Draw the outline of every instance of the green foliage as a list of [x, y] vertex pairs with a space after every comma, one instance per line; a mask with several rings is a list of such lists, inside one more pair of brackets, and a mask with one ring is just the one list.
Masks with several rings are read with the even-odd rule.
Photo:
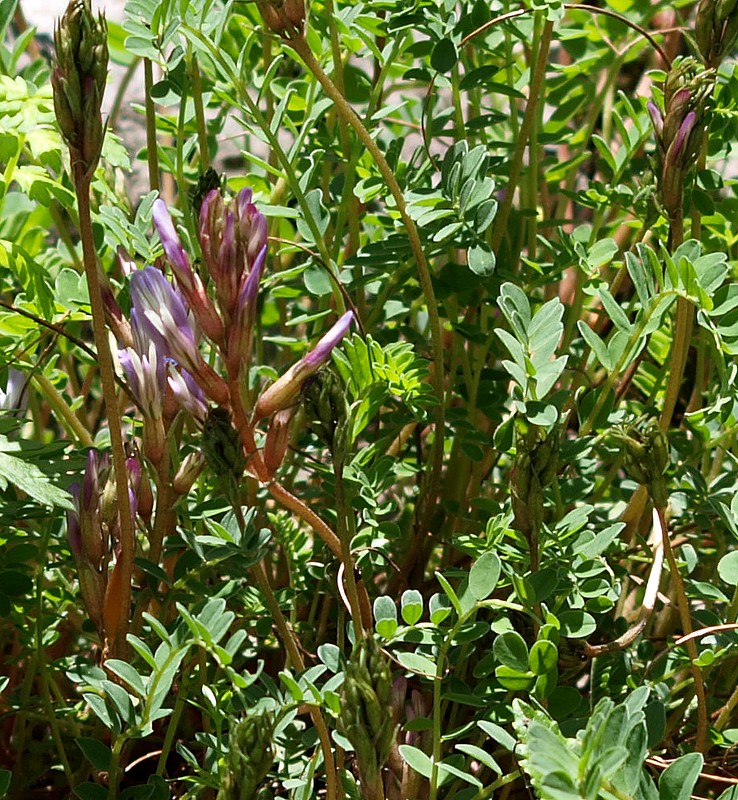
[[[111, 115], [91, 194], [92, 231], [88, 231], [54, 116], [49, 67], [31, 30], [16, 30], [15, 0], [0, 3], [0, 616], [6, 663], [0, 736], [0, 797], [175, 798], [474, 800], [525, 793], [543, 800], [678, 800], [721, 793], [704, 775], [730, 777], [738, 655], [738, 514], [736, 452], [738, 425], [738, 208], [732, 176], [738, 72], [730, 59], [700, 80], [712, 93], [705, 119], [688, 117], [695, 85], [656, 53], [665, 35], [678, 51], [695, 53], [696, 3], [678, 3], [678, 31], [665, 5], [612, 0], [601, 9], [541, 0], [515, 7], [481, 0], [245, 3], [130, 0], [108, 29], [111, 58], [135, 81], [152, 69], [146, 104], [133, 107], [149, 134], [139, 154], [117, 135], [123, 99], [110, 90]], [[121, 420], [104, 401], [82, 245], [92, 245], [121, 366], [134, 350], [141, 369], [118, 369]], [[125, 539], [109, 453], [120, 424], [135, 514], [133, 540]], [[160, 295], [142, 313], [136, 283], [144, 265], [160, 268], [187, 309]], [[263, 419], [254, 410], [267, 387], [283, 374], [293, 381], [295, 404]], [[209, 213], [204, 185], [239, 196], [239, 223]], [[327, 347], [333, 321], [351, 309], [351, 333]], [[264, 241], [268, 245], [257, 293], [247, 281]], [[170, 204], [176, 236], [163, 222], [158, 185]], [[699, 18], [735, 12], [703, 0]], [[306, 374], [317, 342], [322, 372]], [[674, 550], [662, 567], [663, 534]], [[128, 614], [123, 581], [134, 587]]]

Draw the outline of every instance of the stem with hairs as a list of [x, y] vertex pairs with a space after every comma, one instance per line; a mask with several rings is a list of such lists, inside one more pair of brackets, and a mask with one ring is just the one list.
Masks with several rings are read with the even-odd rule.
[[134, 527], [129, 499], [126, 460], [121, 427], [121, 413], [115, 386], [115, 374], [105, 320], [104, 308], [93, 236], [90, 205], [90, 191], [91, 175], [87, 174], [85, 166], [78, 163], [74, 167], [74, 181], [78, 202], [80, 233], [85, 271], [89, 292], [94, 336], [98, 357], [103, 398], [107, 417], [111, 443], [113, 468], [116, 482], [120, 525], [121, 594], [118, 609], [118, 622], [114, 637], [108, 644], [113, 655], [123, 655], [126, 648], [126, 636], [129, 626], [131, 602], [131, 579], [133, 571], [135, 551]]

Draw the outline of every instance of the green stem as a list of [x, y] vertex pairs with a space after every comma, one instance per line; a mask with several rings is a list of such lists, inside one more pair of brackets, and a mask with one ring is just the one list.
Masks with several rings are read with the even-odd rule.
[[[40, 687], [46, 718], [68, 785], [73, 787], [74, 779], [73, 774], [59, 729], [50, 690], [49, 669], [43, 644], [44, 633], [43, 616], [43, 598], [44, 570], [42, 566], [38, 571], [36, 578], [36, 603], [35, 646], [36, 654], [35, 665], [40, 681]], [[39, 553], [47, 553], [49, 535], [47, 531], [40, 542]]]
[[117, 800], [118, 796], [118, 788], [120, 777], [120, 761], [123, 748], [127, 740], [126, 736], [121, 734], [116, 737], [111, 752], [110, 766], [108, 774], [108, 800]]
[[121, 414], [115, 386], [115, 374], [105, 322], [104, 309], [95, 251], [90, 208], [90, 176], [84, 174], [85, 166], [77, 164], [74, 171], [75, 187], [78, 200], [80, 231], [83, 253], [83, 259], [89, 292], [94, 336], [98, 357], [103, 397], [111, 443], [113, 468], [116, 481], [120, 528], [121, 596], [115, 600], [118, 604], [118, 624], [112, 641], [107, 642], [114, 654], [122, 655], [125, 648], [131, 608], [131, 579], [133, 571], [135, 548], [134, 527], [129, 499], [125, 452], [121, 427]]
[[495, 254], [499, 253], [502, 241], [507, 230], [509, 217], [522, 170], [525, 151], [528, 145], [532, 128], [538, 112], [538, 104], [545, 75], [550, 45], [553, 33], [553, 22], [546, 19], [538, 46], [538, 50], [530, 85], [529, 97], [510, 165], [509, 179], [506, 188], [504, 199], [495, 219], [491, 237], [491, 247]]
[[[662, 412], [659, 421], [661, 429], [665, 432], [669, 429], [677, 402], [687, 360], [692, 334], [694, 315], [694, 310], [691, 301], [686, 298], [679, 296], [677, 301], [672, 350], [671, 349], [669, 375]], [[681, 212], [670, 221], [669, 242], [669, 248], [672, 253], [682, 244], [684, 233], [683, 217]]]
[[50, 380], [41, 373], [33, 375], [33, 380], [39, 390], [45, 397], [47, 401], [66, 427], [68, 432], [75, 436], [83, 447], [94, 448], [93, 438], [71, 409], [63, 397], [56, 389]]
[[343, 477], [343, 464], [338, 460], [334, 461], [335, 496], [337, 519], [337, 531], [341, 544], [342, 562], [344, 569], [345, 580], [356, 640], [357, 642], [364, 638], [365, 633], [362, 621], [361, 605], [354, 570], [354, 564], [351, 552], [353, 513], [351, 506], [347, 498], [345, 485]]
[[[685, 636], [689, 636], [693, 631], [690, 615], [689, 604], [684, 585], [672, 547], [667, 524], [664, 508], [656, 508], [662, 530], [664, 548], [673, 582], [682, 629]], [[697, 664], [698, 654], [696, 643], [692, 637], [685, 644], [688, 653], [697, 701], [697, 730], [695, 748], [697, 752], [705, 753], [708, 747], [707, 732], [708, 734], [707, 703], [703, 678], [700, 668]]]
[[192, 92], [197, 130], [198, 141], [200, 156], [200, 170], [203, 174], [210, 166], [210, 158], [206, 123], [203, 102], [201, 77], [196, 55], [192, 55], [190, 68], [192, 85]]
[[431, 339], [433, 369], [432, 380], [437, 403], [435, 413], [435, 432], [430, 469], [425, 487], [425, 507], [422, 516], [422, 527], [426, 530], [427, 524], [435, 509], [435, 501], [439, 491], [443, 458], [445, 429], [444, 378], [444, 356], [441, 325], [429, 264], [425, 255], [417, 227], [408, 214], [402, 190], [383, 153], [355, 111], [323, 70], [303, 37], [288, 42], [299, 55], [334, 103], [339, 113], [353, 129], [374, 160], [380, 173], [392, 195], [409, 239], [426, 303]]
[[144, 58], [145, 109], [146, 123], [147, 158], [149, 177], [149, 186], [152, 191], [160, 191], [160, 180], [156, 132], [156, 114], [154, 101], [151, 93], [153, 85], [153, 67], [150, 59]]

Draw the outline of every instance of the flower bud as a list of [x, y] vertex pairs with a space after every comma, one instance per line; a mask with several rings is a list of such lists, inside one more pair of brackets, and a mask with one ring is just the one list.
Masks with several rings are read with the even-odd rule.
[[190, 453], [184, 458], [177, 471], [172, 481], [172, 487], [175, 492], [180, 495], [186, 495], [190, 490], [192, 486], [199, 476], [205, 464], [205, 457], [203, 453], [199, 451], [195, 451]]
[[207, 464], [219, 478], [235, 479], [237, 483], [242, 477], [246, 462], [237, 432], [232, 423], [229, 412], [221, 407], [215, 407], [210, 410], [203, 426], [202, 439], [202, 451]]
[[648, 102], [647, 108], [652, 120], [657, 141], [656, 170], [659, 177], [660, 198], [665, 213], [672, 218], [682, 211], [684, 186], [687, 174], [694, 164], [703, 142], [708, 103], [714, 84], [715, 77], [714, 70], [704, 70], [694, 58], [676, 59], [664, 82], [664, 110], [663, 115], [654, 103]]
[[337, 727], [348, 739], [354, 748], [362, 782], [368, 787], [375, 787], [395, 740], [397, 727], [390, 710], [392, 694], [392, 676], [389, 663], [374, 637], [363, 638], [356, 646], [345, 669], [345, 677], [341, 692], [341, 709]]
[[738, 0], [701, 0], [698, 7], [695, 25], [695, 39], [707, 66], [715, 68], [719, 66], [725, 56], [732, 48], [738, 35]]
[[273, 743], [275, 722], [268, 710], [263, 712], [252, 714], [240, 722], [231, 730], [225, 768], [221, 774], [221, 786], [216, 800], [245, 800], [256, 796], [261, 784], [267, 775], [274, 761]]
[[255, 419], [261, 419], [271, 414], [291, 406], [296, 402], [308, 378], [316, 373], [329, 359], [332, 351], [346, 334], [353, 320], [353, 312], [348, 310], [319, 341], [314, 349], [292, 366], [276, 382], [266, 389], [258, 399], [255, 410]]
[[623, 458], [623, 467], [630, 476], [640, 484], [648, 488], [657, 504], [663, 506], [666, 502], [666, 485], [664, 473], [670, 461], [668, 439], [655, 417], [642, 416], [632, 423], [614, 428], [611, 433], [612, 440], [620, 447]]
[[296, 412], [296, 406], [278, 412], [272, 416], [267, 433], [263, 456], [264, 463], [271, 477], [281, 465], [289, 446], [291, 424]]
[[69, 147], [73, 165], [82, 169], [85, 176], [89, 178], [97, 165], [102, 147], [104, 132], [101, 113], [101, 106], [108, 70], [107, 27], [103, 14], [93, 17], [89, 0], [71, 0], [54, 33], [57, 62], [51, 77], [54, 96], [54, 105], [61, 132]]
[[305, 0], [260, 0], [257, 7], [266, 25], [274, 33], [286, 39], [300, 38], [304, 36], [306, 16]]

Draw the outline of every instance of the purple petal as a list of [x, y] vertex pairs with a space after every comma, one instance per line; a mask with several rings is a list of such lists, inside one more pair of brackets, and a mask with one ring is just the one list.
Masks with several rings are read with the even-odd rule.
[[653, 126], [657, 136], [661, 136], [663, 129], [663, 117], [660, 110], [658, 108], [651, 100], [647, 104], [647, 109], [652, 121]]
[[157, 198], [152, 208], [152, 218], [167, 257], [177, 280], [185, 289], [191, 289], [193, 284], [193, 274], [189, 259], [181, 243], [166, 205], [161, 198]]
[[694, 111], [690, 111], [685, 117], [679, 129], [669, 150], [668, 159], [670, 163], [674, 163], [678, 159], [687, 139], [688, 139], [697, 122], [697, 115]]
[[289, 407], [296, 402], [305, 383], [330, 357], [332, 351], [345, 335], [353, 321], [353, 311], [347, 311], [319, 341], [314, 349], [292, 366], [273, 384], [265, 390], [259, 398], [255, 410], [255, 418], [259, 419]]
[[302, 360], [305, 366], [313, 372], [328, 360], [333, 349], [342, 339], [348, 331], [353, 321], [354, 316], [352, 311], [347, 311], [342, 316], [332, 327], [319, 341], [313, 350], [305, 356]]
[[153, 340], [159, 353], [163, 351], [182, 363], [191, 364], [198, 359], [195, 335], [189, 320], [184, 302], [160, 271], [152, 267], [147, 267], [133, 275], [131, 282], [132, 317], [138, 330], [147, 334]]

